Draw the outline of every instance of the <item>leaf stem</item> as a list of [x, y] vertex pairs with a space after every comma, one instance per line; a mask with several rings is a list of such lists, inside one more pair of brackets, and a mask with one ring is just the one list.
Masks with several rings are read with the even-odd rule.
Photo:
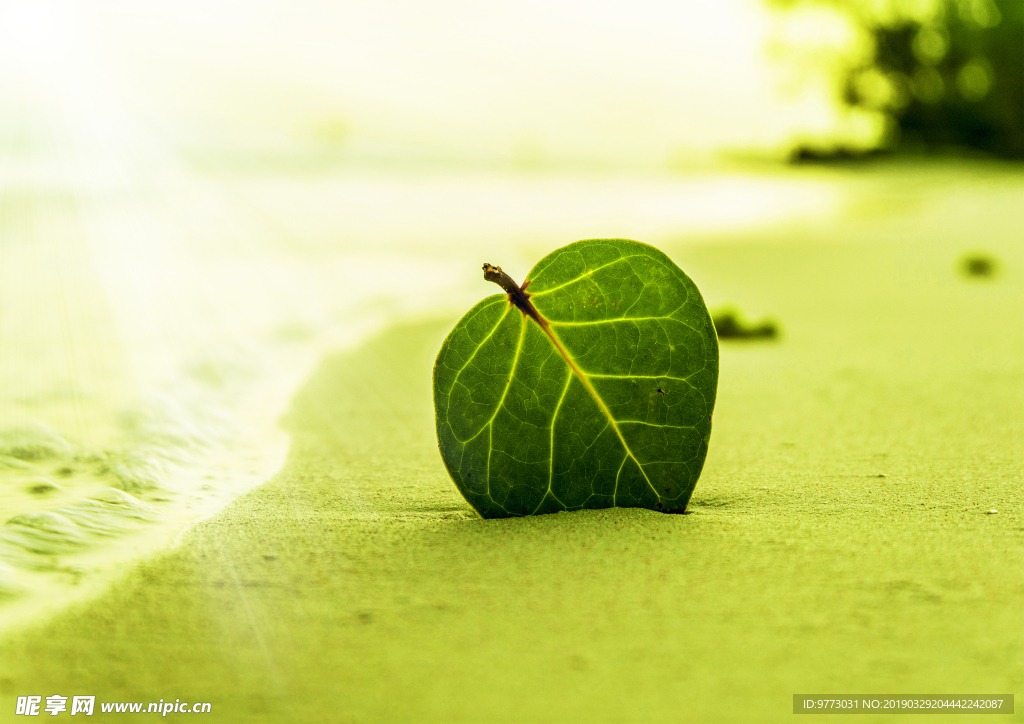
[[530, 295], [525, 290], [529, 282], [525, 282], [521, 287], [506, 273], [498, 266], [494, 266], [488, 263], [483, 263], [484, 280], [495, 283], [502, 287], [508, 294], [509, 302], [543, 326], [542, 319], [534, 306], [529, 300]]

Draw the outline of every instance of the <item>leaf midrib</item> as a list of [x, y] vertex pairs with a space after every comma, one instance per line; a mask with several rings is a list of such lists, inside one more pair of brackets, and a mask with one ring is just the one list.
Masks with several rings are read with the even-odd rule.
[[[596, 402], [618, 437], [628, 457], [633, 459], [650, 488], [660, 500], [661, 496], [650, 480], [640, 461], [632, 451], [615, 419], [601, 397], [594, 388], [586, 374], [581, 370], [543, 316], [538, 313], [538, 319], [534, 320], [559, 352], [570, 368], [571, 372], [575, 373]], [[553, 445], [550, 452], [552, 466], [549, 470], [549, 492], [553, 481], [553, 460], [554, 450]], [[553, 415], [552, 420], [552, 432], [556, 421]], [[617, 495], [618, 477], [617, 473], [615, 494]], [[613, 494], [613, 505], [616, 498]]]

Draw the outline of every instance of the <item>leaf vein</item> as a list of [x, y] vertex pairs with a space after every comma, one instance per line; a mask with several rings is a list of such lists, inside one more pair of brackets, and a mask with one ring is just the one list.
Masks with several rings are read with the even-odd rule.
[[657, 490], [644, 470], [641, 463], [631, 450], [624, 436], [603, 400], [593, 387], [585, 373], [579, 368], [575, 361], [547, 323], [546, 320], [538, 323], [549, 338], [595, 400], [616, 433], [627, 454], [633, 458], [652, 491], [660, 498]]
[[531, 293], [531, 297], [542, 296], [566, 287], [578, 282], [588, 277], [596, 272], [628, 259], [640, 257], [642, 255], [632, 255], [622, 256], [615, 260], [594, 268], [588, 270], [579, 276], [558, 286], [550, 288], [540, 292]]
[[[510, 305], [498, 320], [484, 339], [475, 347], [473, 352], [462, 367], [454, 374], [452, 389], [459, 378], [486, 343], [497, 330], [512, 307]], [[449, 400], [450, 402], [451, 391], [449, 389]], [[488, 308], [493, 305], [489, 305], [480, 310]]]
[[550, 435], [549, 474], [547, 491], [538, 504], [537, 508], [533, 512], [535, 513], [543, 503], [544, 498], [547, 494], [551, 494], [557, 500], [552, 491], [553, 473], [553, 462], [555, 446], [554, 433], [556, 421], [563, 402], [566, 396], [572, 380], [572, 372], [571, 369], [567, 372], [566, 382], [561, 395], [552, 416]]
[[[488, 452], [487, 475], [488, 496], [490, 497], [490, 467], [491, 455], [493, 451], [493, 423], [498, 413], [502, 408], [512, 381], [515, 377], [515, 372], [519, 362], [520, 354], [525, 336], [526, 322], [525, 314], [523, 317], [519, 340], [516, 349], [509, 377], [494, 413], [481, 430], [490, 427]], [[469, 439], [474, 439], [478, 433]]]

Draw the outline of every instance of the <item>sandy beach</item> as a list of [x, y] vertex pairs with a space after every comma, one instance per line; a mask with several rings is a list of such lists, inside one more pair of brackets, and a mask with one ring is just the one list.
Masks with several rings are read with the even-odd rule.
[[[880, 190], [857, 198], [876, 207], [867, 221], [801, 225], [701, 239], [652, 239], [696, 281], [712, 306], [729, 302], [755, 318], [769, 314], [781, 324], [782, 338], [767, 342], [723, 342], [718, 403], [708, 460], [686, 516], [617, 509], [489, 521], [478, 519], [450, 482], [437, 453], [430, 390], [432, 358], [459, 313], [392, 326], [355, 350], [327, 355], [295, 396], [280, 423], [291, 439], [287, 463], [274, 477], [188, 530], [177, 546], [129, 567], [107, 591], [0, 639], [0, 695], [6, 703], [22, 695], [92, 695], [105, 702], [204, 701], [217, 722], [559, 722], [782, 721], [791, 718], [793, 694], [1017, 693], [1024, 691], [1024, 578], [1024, 249], [1020, 242], [1019, 181], [992, 187], [985, 231], [979, 229], [977, 202], [956, 195], [922, 197], [943, 213]], [[996, 277], [972, 280], [957, 270], [963, 252], [983, 247], [1001, 261]], [[19, 720], [5, 704], [0, 721]]]

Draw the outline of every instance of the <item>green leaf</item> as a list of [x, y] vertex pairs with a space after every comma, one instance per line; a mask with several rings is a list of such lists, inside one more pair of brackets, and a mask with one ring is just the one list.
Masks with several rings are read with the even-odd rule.
[[485, 518], [618, 506], [684, 512], [706, 458], [718, 377], [718, 342], [710, 316], [696, 285], [665, 254], [650, 246], [626, 239], [582, 240], [552, 252], [535, 266], [520, 289], [498, 268], [485, 265], [485, 278], [500, 284], [510, 293], [485, 297], [458, 322], [442, 345], [434, 368], [433, 385], [439, 449], [450, 476], [470, 504]]

